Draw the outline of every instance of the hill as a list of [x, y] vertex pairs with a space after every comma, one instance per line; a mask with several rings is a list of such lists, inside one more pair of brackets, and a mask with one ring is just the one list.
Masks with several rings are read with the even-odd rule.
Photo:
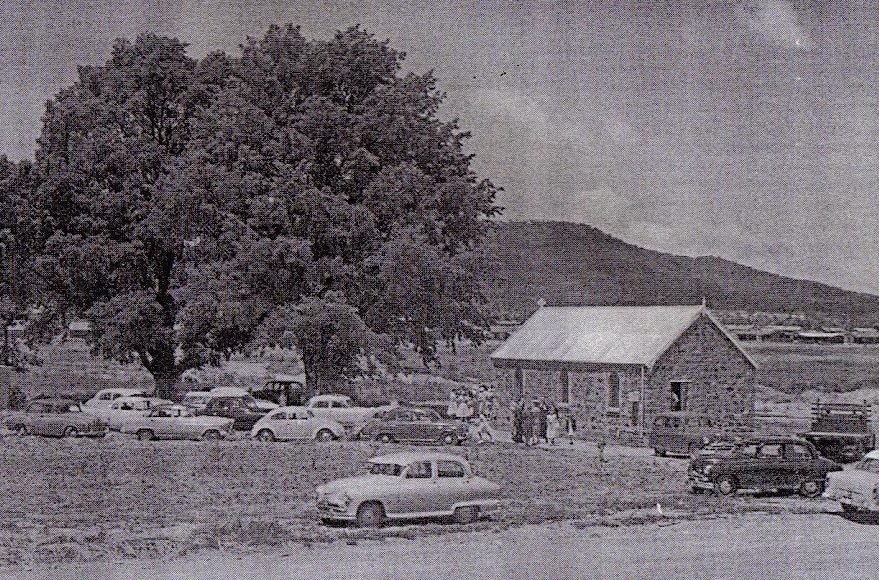
[[858, 326], [879, 324], [879, 296], [844, 290], [820, 283], [786, 277], [755, 269], [714, 256], [691, 258], [645, 249], [622, 241], [588, 225], [560, 222], [498, 222], [489, 237], [486, 260], [485, 290], [495, 315], [524, 318], [536, 308], [536, 301], [542, 297], [551, 305], [589, 304], [594, 305], [639, 305], [698, 304], [704, 297], [714, 310], [776, 313], [803, 317], [807, 322]]

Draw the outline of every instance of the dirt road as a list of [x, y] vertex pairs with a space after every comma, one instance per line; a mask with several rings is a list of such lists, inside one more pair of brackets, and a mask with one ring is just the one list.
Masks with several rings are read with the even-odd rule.
[[459, 533], [414, 540], [398, 539], [359, 541], [355, 546], [342, 541], [313, 547], [299, 546], [279, 553], [229, 554], [211, 551], [171, 561], [123, 561], [115, 563], [69, 565], [13, 571], [11, 577], [30, 579], [44, 578], [56, 580], [78, 578], [126, 580], [161, 578], [219, 579], [358, 578], [598, 578], [872, 578], [879, 567], [879, 526], [853, 522], [833, 514], [728, 515], [714, 520], [681, 521], [672, 525], [653, 524], [638, 526], [578, 528], [568, 523], [535, 525], [498, 531]]

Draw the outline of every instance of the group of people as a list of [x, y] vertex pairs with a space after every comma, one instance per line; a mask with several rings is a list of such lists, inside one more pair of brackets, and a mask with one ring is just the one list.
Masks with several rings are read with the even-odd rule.
[[[529, 402], [521, 398], [510, 403], [513, 421], [513, 442], [529, 445], [536, 445], [542, 442], [555, 445], [557, 439], [564, 435], [562, 418], [557, 407], [544, 400], [535, 399]], [[571, 427], [567, 425], [569, 433]], [[564, 422], [569, 424], [569, 419]]]
[[496, 401], [493, 390], [487, 385], [481, 385], [476, 389], [460, 389], [450, 392], [447, 410], [447, 416], [452, 419], [463, 421], [470, 425], [472, 435], [476, 437], [481, 441], [495, 441], [495, 434], [490, 422], [495, 411]]

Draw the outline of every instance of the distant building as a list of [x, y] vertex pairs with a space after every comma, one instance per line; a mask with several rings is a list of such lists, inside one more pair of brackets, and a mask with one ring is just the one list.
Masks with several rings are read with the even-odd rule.
[[759, 341], [762, 337], [761, 330], [752, 324], [728, 324], [724, 327], [741, 341]]
[[500, 320], [490, 326], [490, 333], [491, 337], [497, 340], [504, 340], [510, 336], [521, 324], [520, 322], [512, 320]]
[[832, 332], [821, 330], [823, 331], [802, 331], [797, 334], [796, 341], [799, 342], [814, 344], [842, 344], [846, 342], [846, 334], [844, 331], [840, 332]]
[[770, 325], [761, 329], [761, 340], [772, 342], [796, 342], [799, 334], [803, 331], [802, 326], [794, 325]]
[[83, 339], [87, 339], [91, 338], [91, 324], [87, 321], [77, 320], [69, 322], [67, 329], [67, 334], [68, 338]]
[[658, 413], [674, 410], [702, 411], [726, 425], [739, 420], [741, 416], [754, 410], [756, 363], [733, 335], [724, 328], [705, 306], [649, 306], [645, 307], [545, 307], [540, 309], [491, 355], [498, 377], [499, 395], [508, 398], [543, 399], [568, 406], [581, 434], [585, 436], [607, 434], [636, 439], [642, 437]]
[[851, 335], [851, 342], [857, 344], [879, 344], [879, 330], [872, 327], [861, 327], [857, 328], [854, 328]]

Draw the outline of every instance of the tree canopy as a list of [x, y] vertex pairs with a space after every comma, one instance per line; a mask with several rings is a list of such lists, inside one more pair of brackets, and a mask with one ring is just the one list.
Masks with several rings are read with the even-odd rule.
[[260, 339], [270, 343], [279, 339], [277, 321], [286, 319], [312, 379], [341, 380], [357, 372], [356, 360], [375, 349], [411, 344], [429, 361], [438, 342], [464, 336], [477, 339], [485, 322], [473, 258], [486, 233], [486, 218], [496, 214], [494, 184], [475, 175], [462, 145], [468, 134], [437, 116], [443, 98], [431, 74], [401, 73], [403, 54], [355, 26], [327, 40], [307, 40], [296, 26], [271, 27], [262, 39], [248, 39], [237, 57], [216, 52], [196, 61], [178, 40], [151, 35], [118, 41], [104, 66], [80, 67], [78, 80], [48, 103], [35, 161], [36, 184], [29, 200], [40, 217], [37, 274], [46, 284], [40, 298], [47, 312], [85, 315], [93, 324], [96, 348], [110, 358], [142, 361], [164, 396], [185, 369], [216, 363]]

